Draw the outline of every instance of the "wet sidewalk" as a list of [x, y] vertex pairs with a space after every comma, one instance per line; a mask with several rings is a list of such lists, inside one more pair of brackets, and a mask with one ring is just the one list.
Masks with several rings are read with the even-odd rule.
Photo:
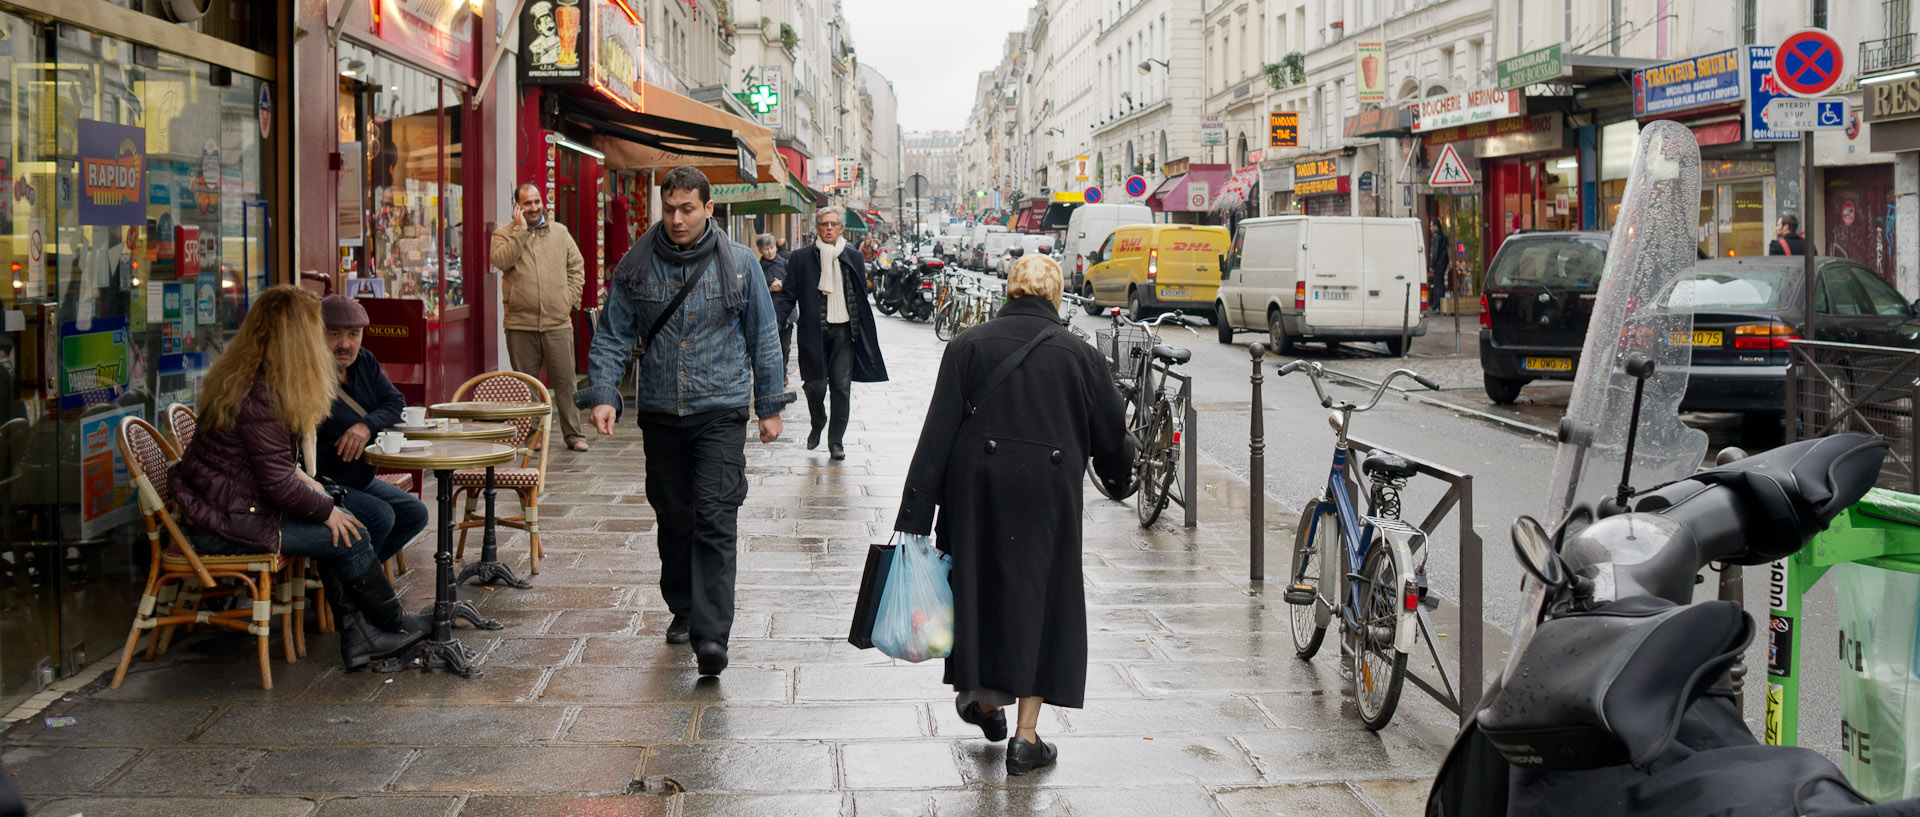
[[[1003, 744], [989, 744], [956, 716], [937, 661], [913, 666], [844, 643], [866, 546], [886, 538], [942, 348], [926, 325], [879, 319], [893, 383], [856, 385], [847, 461], [804, 449], [805, 406], [788, 409], [786, 435], [773, 445], [747, 444], [751, 489], [742, 513], [737, 618], [729, 667], [719, 679], [697, 680], [689, 648], [668, 645], [638, 431], [628, 425], [584, 454], [556, 452], [540, 517], [546, 556], [531, 590], [462, 587], [461, 594], [507, 628], [458, 633], [481, 656], [481, 675], [340, 673], [334, 637], [312, 635], [309, 658], [274, 665], [275, 690], [260, 691], [250, 641], [226, 636], [192, 638], [155, 663], [137, 659], [119, 691], [97, 682], [4, 732], [4, 762], [39, 814], [263, 816], [714, 815], [1418, 815], [1454, 718], [1409, 685], [1395, 723], [1376, 735], [1360, 727], [1334, 647], [1310, 663], [1295, 660], [1276, 578], [1263, 591], [1247, 582], [1245, 484], [1206, 462], [1200, 528], [1181, 529], [1176, 507], [1151, 531], [1138, 527], [1132, 509], [1087, 492], [1086, 565], [1091, 661], [1085, 710], [1046, 709], [1038, 731], [1061, 751], [1057, 767], [1016, 779], [1003, 773]], [[431, 599], [431, 536], [408, 548], [409, 573], [397, 581], [412, 604]], [[525, 535], [503, 531], [501, 554], [526, 576]], [[1269, 540], [1269, 572], [1284, 564], [1291, 532], [1276, 531]], [[72, 725], [48, 727], [47, 716], [71, 716]]]

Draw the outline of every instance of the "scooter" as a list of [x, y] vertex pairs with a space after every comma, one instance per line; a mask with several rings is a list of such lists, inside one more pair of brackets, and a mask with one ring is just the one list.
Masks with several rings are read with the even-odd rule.
[[[1705, 454], [1705, 435], [1679, 423], [1677, 408], [1685, 389], [1689, 348], [1666, 341], [1692, 328], [1685, 310], [1661, 310], [1693, 265], [1693, 241], [1684, 214], [1698, 202], [1699, 155], [1691, 133], [1672, 122], [1655, 122], [1643, 131], [1569, 406], [1549, 488], [1550, 529], [1528, 516], [1512, 525], [1513, 544], [1527, 575], [1507, 665], [1456, 738], [1429, 793], [1427, 816], [1675, 817], [1701, 815], [1853, 817], [1920, 814], [1920, 800], [1873, 805], [1851, 788], [1835, 765], [1809, 749], [1761, 745], [1746, 727], [1735, 701], [1740, 656], [1755, 634], [1754, 620], [1731, 601], [1693, 601], [1694, 587], [1708, 564], [1755, 565], [1789, 557], [1873, 485], [1888, 447], [1877, 437], [1851, 433], [1801, 442], [1748, 458], [1736, 449], [1722, 452], [1716, 467], [1696, 472]], [[1593, 502], [1583, 486], [1616, 475], [1619, 484]]]

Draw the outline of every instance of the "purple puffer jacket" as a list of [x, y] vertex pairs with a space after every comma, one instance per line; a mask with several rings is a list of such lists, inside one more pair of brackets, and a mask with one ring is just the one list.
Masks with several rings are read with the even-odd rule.
[[195, 527], [252, 551], [279, 552], [282, 514], [316, 522], [326, 521], [334, 507], [330, 497], [301, 481], [296, 470], [296, 442], [276, 417], [263, 380], [258, 382], [240, 406], [234, 425], [217, 429], [203, 424], [179, 462], [171, 468], [176, 499], [185, 520]]

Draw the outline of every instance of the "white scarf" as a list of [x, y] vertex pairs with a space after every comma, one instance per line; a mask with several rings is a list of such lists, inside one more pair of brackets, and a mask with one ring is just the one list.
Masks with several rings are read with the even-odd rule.
[[838, 264], [838, 258], [846, 246], [844, 236], [840, 236], [832, 245], [816, 240], [816, 245], [820, 254], [820, 271], [818, 289], [825, 297], [827, 305], [827, 324], [843, 324], [851, 322], [845, 298], [838, 295], [842, 276]]

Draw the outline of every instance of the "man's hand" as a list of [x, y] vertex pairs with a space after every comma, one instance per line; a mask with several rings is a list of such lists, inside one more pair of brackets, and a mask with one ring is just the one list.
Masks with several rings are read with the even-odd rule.
[[783, 427], [780, 416], [775, 415], [770, 417], [763, 417], [758, 422], [761, 443], [766, 444], [773, 442], [780, 436]]
[[344, 432], [336, 444], [336, 453], [343, 462], [354, 462], [361, 458], [371, 436], [370, 428], [364, 423], [357, 423]]
[[516, 205], [513, 209], [513, 224], [522, 230], [526, 230], [528, 226], [524, 216], [524, 211]]
[[602, 404], [594, 407], [590, 413], [590, 421], [593, 426], [600, 434], [609, 436], [613, 434], [614, 427], [616, 420], [616, 411], [612, 405]]

